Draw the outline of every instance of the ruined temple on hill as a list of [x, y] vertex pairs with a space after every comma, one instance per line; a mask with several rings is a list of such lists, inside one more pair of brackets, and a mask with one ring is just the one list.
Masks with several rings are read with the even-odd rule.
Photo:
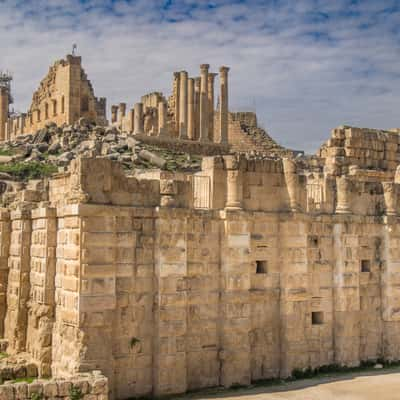
[[47, 75], [40, 83], [39, 88], [34, 92], [30, 108], [27, 113], [9, 117], [10, 88], [0, 86], [0, 141], [10, 140], [19, 135], [35, 132], [44, 127], [51, 121], [58, 125], [67, 124], [72, 124], [82, 117], [88, 118], [100, 124], [106, 123], [106, 98], [95, 98], [93, 88], [81, 64], [81, 57], [68, 54], [65, 59], [58, 61], [51, 66]]
[[[228, 114], [222, 117], [204, 94], [206, 79], [202, 76], [203, 95], [197, 99], [212, 112], [214, 130], [203, 133], [204, 124], [210, 127], [211, 115], [195, 112], [181, 98], [186, 96], [186, 72], [174, 75], [173, 94], [167, 100], [161, 93], [144, 96], [127, 117], [125, 106], [113, 108], [110, 130], [117, 129], [121, 138], [142, 140], [164, 148], [180, 146], [203, 154], [201, 172], [144, 171], [128, 175], [121, 164], [103, 156], [75, 158], [66, 169], [48, 179], [19, 183], [19, 190], [0, 212], [0, 332], [3, 346], [11, 357], [23, 357], [40, 376], [52, 375], [45, 392], [63, 398], [65, 378], [69, 384], [77, 378], [88, 395], [101, 400], [107, 397], [121, 399], [151, 395], [163, 395], [216, 386], [247, 385], [256, 380], [290, 376], [294, 370], [332, 365], [357, 366], [364, 361], [400, 361], [400, 167], [399, 130], [384, 131], [343, 126], [336, 128], [315, 156], [292, 158], [291, 152], [276, 145], [269, 146], [265, 135], [258, 130], [254, 114]], [[35, 390], [0, 384], [0, 393], [16, 397], [17, 390]], [[154, 113], [158, 122], [145, 123], [145, 112]], [[204, 121], [190, 126], [188, 120]], [[0, 365], [1, 377], [7, 370]]]

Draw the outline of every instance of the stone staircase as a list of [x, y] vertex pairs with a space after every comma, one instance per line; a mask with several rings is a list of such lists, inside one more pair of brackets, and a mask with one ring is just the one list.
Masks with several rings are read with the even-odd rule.
[[265, 130], [257, 126], [257, 121], [256, 114], [251, 112], [229, 113], [229, 142], [233, 151], [236, 152], [253, 152], [277, 156], [292, 155], [291, 151], [281, 146], [270, 137]]

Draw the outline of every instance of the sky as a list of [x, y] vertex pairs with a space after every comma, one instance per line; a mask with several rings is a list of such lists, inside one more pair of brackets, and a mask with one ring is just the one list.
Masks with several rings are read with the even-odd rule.
[[400, 0], [392, 0], [190, 0], [0, 0], [0, 69], [10, 70], [14, 78], [12, 87], [16, 110], [24, 112], [28, 109], [34, 91], [52, 63], [70, 53], [75, 42], [83, 61], [83, 66], [94, 86], [96, 96], [107, 98], [107, 107], [124, 101], [131, 107], [144, 94], [155, 90], [170, 95], [173, 71], [187, 70], [191, 76], [199, 76], [199, 64], [208, 63], [215, 73], [222, 64], [230, 67], [230, 111], [256, 111], [260, 125], [280, 144], [312, 153], [330, 136], [331, 129], [343, 125], [388, 129], [400, 126]]

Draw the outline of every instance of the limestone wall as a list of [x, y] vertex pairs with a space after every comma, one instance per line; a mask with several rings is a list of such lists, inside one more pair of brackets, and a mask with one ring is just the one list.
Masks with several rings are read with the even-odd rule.
[[325, 158], [326, 170], [330, 173], [337, 174], [346, 173], [351, 165], [355, 165], [363, 169], [395, 171], [399, 161], [399, 151], [398, 147], [399, 141], [399, 134], [395, 131], [386, 131], [345, 126], [340, 126], [332, 131], [331, 137], [321, 148], [318, 153], [320, 157]]
[[69, 171], [54, 177], [49, 183], [49, 194], [46, 203], [21, 191], [21, 203], [11, 211], [0, 212], [1, 320], [9, 354], [23, 355], [37, 367], [39, 375], [70, 378], [78, 373], [99, 370], [109, 379], [110, 398], [123, 399], [148, 395], [165, 395], [214, 386], [245, 385], [260, 379], [289, 376], [294, 370], [333, 364], [354, 366], [365, 360], [399, 360], [400, 301], [397, 292], [400, 259], [400, 230], [398, 222], [398, 178], [376, 171], [352, 167], [347, 175], [336, 176], [302, 169], [301, 164], [289, 159], [260, 159], [239, 156], [205, 157], [200, 177], [209, 179], [209, 204], [197, 209], [191, 179], [185, 175], [161, 174], [153, 179], [127, 177], [119, 164], [105, 159], [79, 159], [73, 162]]
[[35, 395], [44, 400], [58, 399], [63, 400], [67, 400], [71, 399], [71, 393], [74, 393], [84, 400], [106, 400], [108, 397], [108, 390], [107, 379], [98, 372], [91, 374], [82, 374], [73, 379], [65, 380], [56, 379], [46, 380], [36, 380], [31, 383], [20, 382], [18, 383], [7, 383], [0, 386], [0, 398], [7, 400], [31, 400]]

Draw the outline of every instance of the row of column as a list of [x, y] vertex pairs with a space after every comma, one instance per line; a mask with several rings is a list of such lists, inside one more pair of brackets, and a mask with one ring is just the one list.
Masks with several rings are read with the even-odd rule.
[[[176, 84], [175, 87], [175, 123], [178, 133], [180, 139], [198, 139], [202, 142], [207, 142], [214, 139], [214, 81], [217, 74], [209, 72], [209, 64], [202, 64], [200, 67], [200, 78], [189, 78], [186, 71], [178, 72], [174, 74]], [[220, 74], [219, 128], [220, 136], [220, 143], [225, 144], [228, 142], [228, 67], [220, 67]]]
[[[139, 135], [145, 134], [145, 122], [144, 105], [140, 101], [139, 103], [135, 103], [134, 108], [130, 109], [128, 118], [126, 114], [126, 103], [121, 103], [118, 105], [113, 105], [111, 108], [111, 123], [119, 123], [122, 128]], [[163, 100], [158, 103], [157, 110], [157, 132], [159, 136], [164, 136], [167, 132], [167, 103]]]
[[[175, 84], [173, 93], [175, 102], [173, 110], [174, 118], [173, 122], [180, 140], [198, 140], [202, 142], [216, 141], [215, 132], [219, 132], [219, 143], [228, 144], [228, 67], [221, 67], [219, 74], [220, 80], [219, 103], [219, 113], [218, 126], [214, 128], [214, 82], [217, 74], [209, 72], [209, 64], [201, 64], [200, 69], [200, 77], [194, 78], [189, 78], [188, 73], [184, 71], [174, 73]], [[135, 104], [126, 120], [126, 103], [112, 106], [111, 111], [111, 123], [119, 122], [124, 125], [123, 120], [129, 121], [129, 127], [123, 126], [135, 134], [145, 134], [144, 104], [140, 102]], [[159, 136], [168, 136], [168, 109], [166, 101], [162, 100], [158, 103], [157, 112], [158, 127], [156, 129]]]

